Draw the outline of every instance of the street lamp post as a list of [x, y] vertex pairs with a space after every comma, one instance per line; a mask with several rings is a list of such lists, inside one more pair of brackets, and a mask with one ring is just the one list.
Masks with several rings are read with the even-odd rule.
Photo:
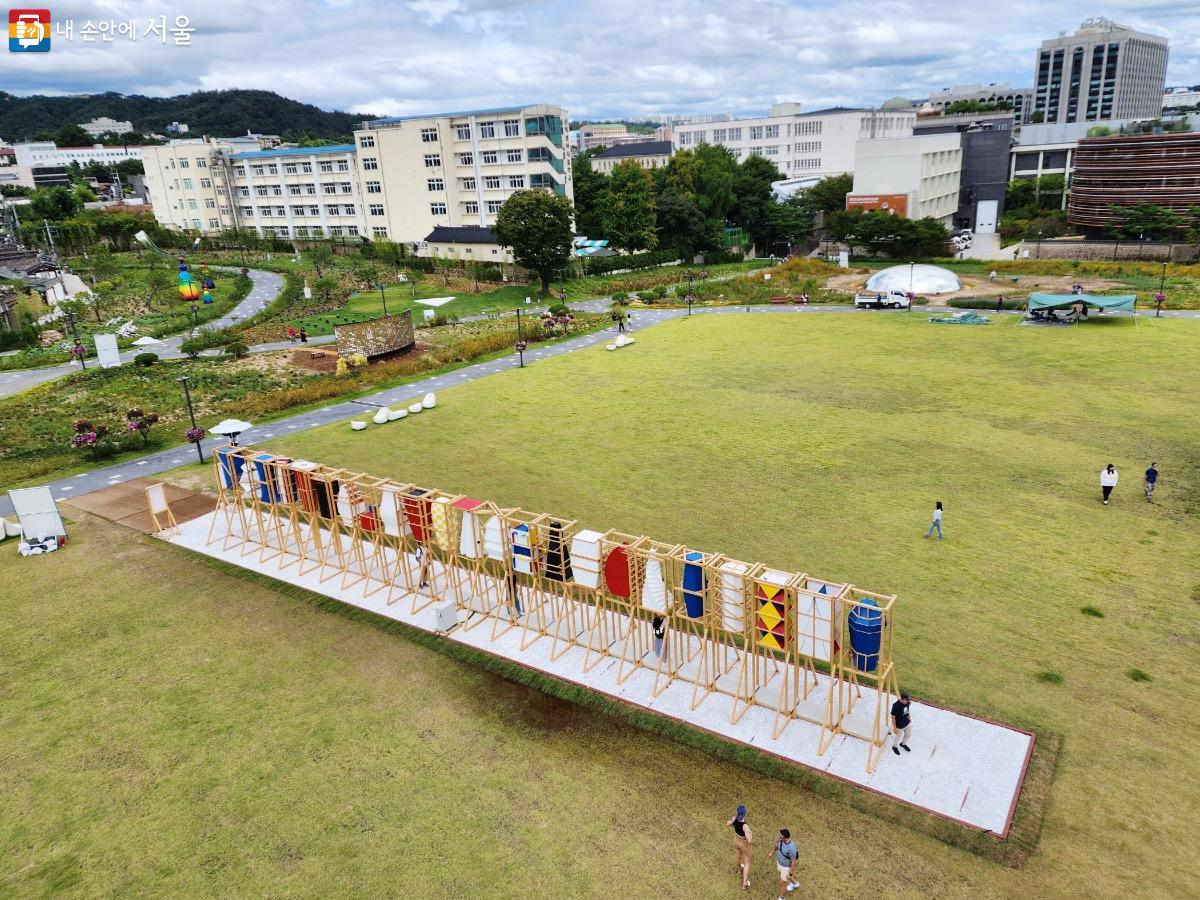
[[[183, 376], [176, 379], [183, 387], [185, 394], [185, 399], [193, 432], [197, 429], [192, 402], [190, 397], [189, 380], [187, 376]], [[195, 443], [200, 463], [205, 462], [202, 447], [202, 440], [195, 441]]]
[[910, 305], [912, 300], [915, 271], [915, 262], [910, 262], [910, 281], [908, 294]]
[[1036, 254], [1035, 258], [1040, 260], [1040, 247], [1042, 239], [1042, 232], [1040, 229], [1037, 233], [1037, 239]]
[[1160, 280], [1160, 289], [1155, 297], [1156, 307], [1156, 317], [1160, 317], [1161, 313], [1162, 307], [1166, 299], [1165, 294], [1165, 279], [1168, 263], [1164, 261], [1162, 265]]
[[523, 353], [527, 345], [523, 337], [523, 333], [521, 315], [521, 311], [519, 307], [517, 309], [517, 322], [518, 340], [516, 346], [519, 356], [519, 366], [524, 368]]
[[692, 305], [694, 301], [693, 293], [692, 293], [695, 276], [694, 272], [690, 270], [684, 275], [688, 283], [688, 289], [685, 301], [688, 306], [688, 315], [692, 315]]
[[380, 291], [383, 314], [384, 317], [388, 316], [384, 286], [382, 282], [377, 285]]
[[[75, 348], [83, 346], [78, 336], [76, 326], [74, 314], [69, 310], [64, 310], [66, 319], [71, 331]], [[86, 370], [85, 351], [78, 354], [78, 359], [83, 370]]]

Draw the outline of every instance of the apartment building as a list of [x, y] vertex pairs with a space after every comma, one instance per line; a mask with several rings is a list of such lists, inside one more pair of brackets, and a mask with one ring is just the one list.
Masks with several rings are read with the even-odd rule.
[[847, 196], [847, 208], [883, 208], [880, 199], [889, 200], [888, 207], [909, 218], [933, 217], [950, 229], [959, 204], [962, 163], [961, 134], [954, 132], [894, 138], [860, 140], [856, 146], [853, 192]]
[[1101, 17], [1084, 20], [1076, 33], [1044, 41], [1038, 52], [1035, 73], [1035, 90], [1032, 121], [1050, 123], [1092, 122], [1113, 119], [1152, 118], [1161, 114], [1168, 54], [1168, 42], [1165, 38], [1137, 31]]
[[241, 150], [258, 148], [257, 142], [246, 139], [219, 139], [203, 138], [173, 140], [166, 144], [141, 148], [147, 199], [159, 224], [174, 229], [213, 232], [237, 226], [229, 173], [226, 169], [226, 157]]
[[567, 111], [555, 105], [534, 105], [420, 116], [390, 117], [367, 122], [354, 133], [358, 174], [364, 202], [363, 235], [419, 244], [438, 226], [492, 226], [504, 201], [517, 189], [543, 188], [573, 199], [572, 164], [566, 141]]
[[301, 148], [283, 148], [229, 153], [227, 157], [228, 182], [238, 226], [252, 228], [261, 235], [288, 238], [356, 237], [362, 233], [361, 187], [357, 172], [355, 144]]
[[80, 127], [91, 136], [98, 137], [106, 133], [110, 133], [119, 135], [133, 131], [132, 121], [123, 121], [115, 120], [109, 117], [101, 116], [84, 123], [80, 123]]
[[810, 175], [825, 177], [843, 174], [855, 170], [855, 147], [861, 140], [911, 136], [916, 118], [915, 110], [882, 110], [835, 107], [804, 113], [798, 103], [781, 103], [770, 107], [767, 116], [759, 118], [741, 118], [702, 124], [679, 124], [674, 127], [674, 145], [676, 150], [690, 149], [701, 143], [719, 144], [733, 152], [740, 162], [756, 153], [772, 162], [787, 177]]
[[591, 165], [595, 171], [606, 175], [611, 173], [615, 165], [632, 159], [644, 169], [653, 169], [667, 166], [673, 151], [672, 141], [664, 141], [646, 141], [619, 145], [608, 148], [591, 157]]

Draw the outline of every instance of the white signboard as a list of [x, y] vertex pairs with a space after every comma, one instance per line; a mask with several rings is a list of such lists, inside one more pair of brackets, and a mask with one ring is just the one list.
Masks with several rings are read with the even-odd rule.
[[116, 336], [112, 334], [95, 334], [94, 339], [100, 368], [112, 368], [121, 366]]
[[43, 535], [65, 536], [66, 532], [50, 488], [46, 486], [30, 488], [9, 490], [9, 497], [19, 521], [26, 540], [36, 539]]
[[838, 263], [839, 268], [849, 268], [849, 252], [845, 250], [839, 252]]

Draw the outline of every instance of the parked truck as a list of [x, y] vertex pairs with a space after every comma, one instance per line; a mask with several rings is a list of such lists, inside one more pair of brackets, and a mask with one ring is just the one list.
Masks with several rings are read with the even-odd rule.
[[881, 309], [885, 308], [898, 309], [910, 309], [910, 303], [909, 296], [904, 292], [894, 290], [889, 292], [873, 291], [866, 291], [858, 293], [855, 298], [855, 307], [861, 309]]

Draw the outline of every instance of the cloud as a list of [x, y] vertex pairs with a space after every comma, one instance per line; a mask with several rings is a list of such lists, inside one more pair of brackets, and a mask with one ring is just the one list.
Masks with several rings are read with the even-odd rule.
[[[224, 0], [220, 3], [177, 0], [169, 7], [149, 0], [68, 1], [51, 7], [56, 20], [75, 20], [74, 41], [57, 39], [51, 54], [0, 54], [0, 87], [16, 94], [119, 91], [162, 95], [203, 88], [262, 88], [330, 109], [399, 114], [543, 101], [563, 104], [577, 117], [703, 112], [759, 113], [777, 99], [796, 99], [809, 109], [836, 104], [874, 104], [897, 94], [918, 97], [958, 83], [1007, 81], [1017, 86], [1030, 84], [1038, 43], [1097, 14], [1172, 38], [1169, 84], [1200, 82], [1200, 7], [1191, 0], [1066, 0], [1054, 6], [1052, 19], [1041, 0], [1010, 0], [999, 17], [995, 7], [942, 0], [828, 0], [748, 0], [719, 6], [708, 0], [416, 0], [398, 4], [377, 0]], [[147, 39], [85, 45], [78, 31], [86, 19], [145, 20], [186, 15], [196, 29], [190, 48]]]

